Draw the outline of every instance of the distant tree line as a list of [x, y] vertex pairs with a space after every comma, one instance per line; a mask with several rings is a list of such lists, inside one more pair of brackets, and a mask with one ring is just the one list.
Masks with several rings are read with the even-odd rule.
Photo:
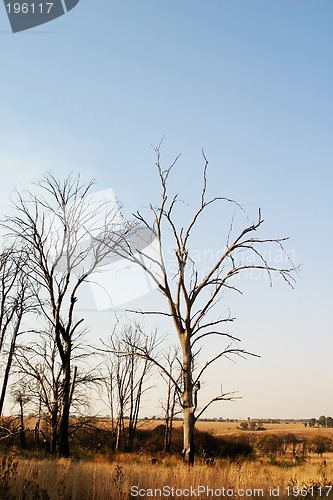
[[333, 428], [333, 418], [329, 416], [327, 417], [323, 415], [318, 418], [319, 419], [313, 418], [311, 418], [308, 422], [309, 427], [313, 428], [314, 427], [320, 427], [329, 428]]

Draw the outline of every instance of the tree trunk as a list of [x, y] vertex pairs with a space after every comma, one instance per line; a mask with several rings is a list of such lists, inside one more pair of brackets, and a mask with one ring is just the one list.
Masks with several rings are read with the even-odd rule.
[[124, 418], [122, 410], [121, 410], [118, 416], [117, 421], [116, 441], [115, 446], [115, 448], [118, 452], [122, 447], [123, 449], [124, 433]]
[[192, 355], [190, 343], [190, 336], [185, 332], [181, 339], [183, 359], [183, 392], [182, 396], [184, 421], [183, 436], [183, 461], [189, 465], [194, 465], [194, 434], [195, 420], [194, 413], [195, 407], [193, 401], [192, 361]]
[[69, 405], [64, 404], [60, 422], [59, 431], [59, 456], [67, 458], [70, 456], [69, 437]]
[[169, 416], [165, 418], [165, 424], [164, 443], [164, 450], [165, 454], [169, 454], [170, 452], [171, 447], [171, 443], [173, 427], [173, 415], [169, 415]]
[[191, 466], [194, 464], [194, 436], [195, 420], [193, 410], [192, 408], [184, 408], [184, 417], [183, 440], [183, 459], [185, 463]]
[[56, 401], [55, 400], [52, 406], [51, 423], [51, 450], [50, 450], [52, 454], [55, 454], [57, 450], [58, 432], [58, 402]]
[[7, 389], [10, 372], [13, 360], [15, 350], [16, 346], [16, 340], [19, 332], [21, 321], [21, 317], [20, 315], [15, 325], [12, 337], [10, 348], [8, 355], [4, 376], [3, 380], [1, 393], [0, 400], [0, 416], [2, 415], [5, 398]]
[[16, 338], [13, 337], [11, 344], [10, 351], [9, 351], [5, 370], [2, 387], [0, 399], [0, 415], [2, 415], [5, 398], [7, 389], [10, 371], [13, 359], [14, 352], [15, 348], [15, 344]]
[[41, 395], [39, 398], [39, 403], [38, 418], [35, 426], [34, 435], [34, 442], [37, 449], [38, 451], [40, 447], [39, 433], [40, 433], [41, 414], [42, 402]]
[[61, 412], [59, 428], [59, 455], [66, 458], [70, 456], [69, 437], [69, 419], [71, 400], [72, 387], [71, 386], [71, 378], [70, 363], [71, 355], [70, 350], [68, 345], [68, 349], [66, 349], [66, 359], [63, 363], [63, 378], [62, 397]]
[[24, 420], [24, 416], [23, 399], [21, 398], [19, 402], [20, 404], [20, 424], [21, 422], [20, 431], [20, 444], [21, 448], [26, 448], [26, 440], [25, 431]]

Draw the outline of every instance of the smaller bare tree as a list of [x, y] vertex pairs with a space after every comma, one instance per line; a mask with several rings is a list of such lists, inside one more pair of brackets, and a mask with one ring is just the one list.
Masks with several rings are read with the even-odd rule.
[[31, 398], [27, 384], [23, 382], [23, 383], [13, 385], [11, 393], [12, 393], [13, 401], [19, 405], [20, 430], [20, 445], [22, 449], [27, 447], [25, 428], [25, 409], [26, 405], [30, 402]]
[[136, 431], [143, 394], [149, 389], [146, 384], [152, 365], [151, 361], [147, 358], [142, 358], [139, 354], [140, 349], [146, 351], [151, 357], [156, 344], [156, 335], [150, 336], [145, 335], [139, 323], [131, 325], [126, 325], [118, 335], [116, 326], [107, 346], [102, 350], [107, 353], [108, 373], [106, 384], [111, 414], [112, 427], [114, 440], [113, 447], [118, 450], [131, 451]]
[[0, 352], [4, 366], [3, 371], [2, 385], [0, 395], [0, 415], [2, 414], [15, 352], [19, 335], [24, 333], [22, 326], [23, 317], [35, 309], [35, 300], [26, 271], [27, 255], [24, 251], [19, 251], [14, 246], [3, 250], [0, 256]]
[[[63, 386], [62, 381], [62, 369], [61, 358], [58, 351], [55, 338], [51, 332], [38, 332], [38, 339], [18, 346], [15, 356], [15, 370], [19, 383], [24, 385], [37, 414], [36, 442], [39, 442], [40, 419], [45, 416], [50, 432], [50, 452], [56, 454], [59, 434], [59, 424], [61, 416], [60, 402], [62, 397]], [[86, 406], [88, 401], [87, 392], [92, 385], [100, 381], [99, 373], [90, 367], [87, 361], [91, 353], [86, 349], [82, 339], [84, 332], [73, 338], [72, 353], [72, 361], [74, 365], [72, 390], [70, 394], [70, 405], [80, 413], [80, 408]]]

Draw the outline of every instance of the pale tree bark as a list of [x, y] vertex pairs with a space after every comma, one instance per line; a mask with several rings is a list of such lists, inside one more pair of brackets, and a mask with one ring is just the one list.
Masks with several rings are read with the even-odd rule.
[[[259, 238], [257, 234], [263, 223], [260, 209], [256, 221], [250, 224], [245, 216], [246, 225], [237, 230], [235, 221], [231, 220], [229, 233], [226, 237], [226, 243], [208, 270], [201, 277], [200, 268], [196, 263], [191, 244], [192, 233], [200, 228], [200, 224], [206, 212], [218, 203], [229, 203], [244, 216], [245, 212], [241, 205], [231, 199], [218, 196], [207, 199], [207, 174], [208, 162], [204, 154], [203, 181], [198, 207], [192, 213], [189, 222], [179, 224], [182, 214], [177, 213], [177, 208], [180, 201], [177, 194], [170, 196], [168, 188], [169, 177], [179, 157], [164, 171], [161, 165], [160, 146], [155, 149], [157, 170], [161, 186], [161, 200], [158, 205], [150, 204], [150, 215], [135, 214], [139, 229], [143, 227], [153, 235], [154, 243], [151, 247], [151, 251], [141, 250], [127, 241], [121, 250], [117, 249], [118, 255], [141, 267], [155, 284], [165, 298], [167, 308], [157, 311], [131, 311], [141, 314], [161, 314], [171, 319], [181, 348], [182, 383], [178, 387], [184, 418], [184, 441], [183, 454], [185, 462], [192, 464], [194, 459], [194, 429], [196, 420], [212, 402], [233, 399], [232, 394], [219, 394], [197, 412], [197, 401], [201, 378], [211, 364], [226, 356], [243, 356], [251, 353], [239, 348], [239, 339], [233, 336], [225, 330], [226, 326], [234, 320], [230, 315], [224, 317], [215, 309], [225, 290], [240, 291], [235, 280], [237, 276], [254, 269], [266, 273], [271, 280], [272, 274], [277, 274], [292, 287], [294, 280], [295, 268], [285, 252], [285, 267], [279, 267], [267, 261], [263, 252], [267, 245], [276, 245], [280, 252], [284, 252], [283, 244], [287, 238]], [[226, 342], [222, 349], [195, 374], [194, 360], [197, 347], [204, 344], [210, 335]], [[172, 247], [177, 269], [168, 269], [168, 258]], [[219, 212], [216, 218], [217, 222], [223, 215]], [[251, 256], [252, 262], [243, 257]], [[150, 356], [142, 351], [141, 356]], [[156, 364], [161, 367], [160, 362]]]
[[119, 208], [108, 202], [95, 202], [90, 194], [93, 182], [81, 185], [80, 177], [75, 178], [68, 176], [64, 181], [60, 181], [50, 174], [36, 184], [36, 193], [29, 192], [24, 195], [17, 193], [17, 200], [15, 204], [15, 215], [8, 217], [4, 225], [15, 240], [29, 255], [27, 266], [32, 283], [41, 288], [39, 306], [47, 321], [52, 323], [54, 337], [61, 362], [61, 388], [59, 401], [55, 402], [59, 409], [60, 419], [57, 445], [59, 454], [65, 457], [70, 455], [68, 430], [71, 402], [71, 391], [75, 384], [72, 363], [72, 350], [73, 342], [79, 331], [84, 318], [76, 318], [75, 313], [79, 289], [99, 267], [105, 265], [114, 248], [125, 236], [126, 231], [121, 230], [116, 219]]

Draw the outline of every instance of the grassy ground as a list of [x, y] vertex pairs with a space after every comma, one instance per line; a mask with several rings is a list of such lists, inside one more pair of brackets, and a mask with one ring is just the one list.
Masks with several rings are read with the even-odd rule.
[[189, 498], [192, 489], [192, 496], [198, 498], [270, 498], [275, 495], [281, 498], [304, 498], [306, 491], [309, 498], [327, 497], [331, 489], [329, 478], [333, 478], [333, 461], [326, 456], [326, 464], [320, 459], [310, 459], [305, 464], [292, 467], [274, 466], [266, 462], [241, 460], [234, 462], [224, 460], [218, 461], [214, 467], [201, 464], [189, 469], [174, 457], [161, 459], [154, 463], [146, 457], [135, 455], [119, 455], [116, 461], [110, 462], [103, 459], [87, 462], [74, 462], [70, 460], [19, 460], [10, 457], [3, 465], [4, 480], [0, 492], [0, 499], [65, 499], [95, 500], [141, 498]]
[[[282, 433], [292, 433], [299, 437], [308, 438], [319, 434], [333, 439], [333, 428], [322, 428], [314, 427], [316, 428], [304, 427], [304, 423], [298, 422], [285, 423], [288, 421], [282, 421], [281, 423], [275, 424], [263, 424], [265, 431], [256, 431], [256, 435], [263, 432], [268, 433], [273, 433], [277, 434]], [[198, 430], [209, 432], [217, 436], [220, 436], [246, 433], [251, 431], [242, 431], [239, 427], [241, 422], [213, 422], [199, 421], [196, 425]], [[155, 426], [163, 422], [161, 421], [157, 421], [156, 425], [152, 420], [146, 425]], [[182, 427], [182, 421], [178, 421], [173, 425]]]
[[[213, 466], [205, 464], [198, 458], [194, 467], [189, 469], [181, 461], [178, 456], [165, 456], [161, 454], [118, 454], [110, 456], [92, 452], [79, 461], [71, 459], [67, 460], [57, 460], [33, 458], [31, 454], [24, 455], [18, 450], [2, 457], [0, 463], [0, 500], [24, 499], [29, 500], [70, 500], [96, 500], [142, 498], [201, 498], [305, 498], [333, 498], [333, 453], [327, 453], [322, 456], [309, 454], [304, 462], [296, 460], [289, 449], [284, 456], [264, 456], [251, 460], [239, 458], [233, 460], [225, 459], [216, 459]], [[310, 438], [317, 435], [333, 438], [333, 429], [306, 428], [300, 423], [264, 424], [266, 430], [252, 433], [238, 429], [239, 423], [217, 422], [198, 422], [198, 429], [219, 436], [246, 435], [254, 434], [259, 436], [292, 433], [299, 438]], [[158, 421], [142, 422], [142, 426], [151, 429], [162, 423]], [[181, 427], [182, 422], [176, 422], [176, 426]]]

